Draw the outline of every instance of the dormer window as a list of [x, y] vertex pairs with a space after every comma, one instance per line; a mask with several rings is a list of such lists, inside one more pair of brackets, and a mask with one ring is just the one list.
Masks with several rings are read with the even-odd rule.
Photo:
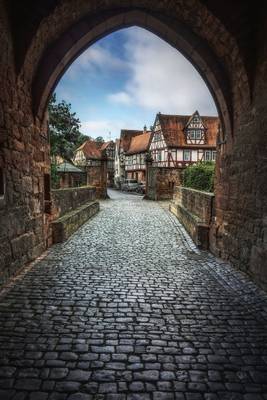
[[197, 110], [189, 120], [185, 128], [186, 142], [188, 144], [204, 144], [205, 142], [205, 129], [201, 118]]

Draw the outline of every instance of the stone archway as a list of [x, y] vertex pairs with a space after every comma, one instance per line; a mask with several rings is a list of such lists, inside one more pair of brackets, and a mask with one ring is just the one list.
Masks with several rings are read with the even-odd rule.
[[[46, 221], [43, 196], [43, 175], [49, 171], [49, 146], [46, 130], [45, 111], [49, 95], [69, 64], [89, 45], [102, 36], [122, 27], [137, 25], [153, 32], [181, 51], [197, 68], [209, 86], [218, 108], [227, 139], [221, 146], [217, 168], [216, 213], [214, 220], [214, 242], [213, 251], [254, 275], [258, 281], [267, 280], [264, 266], [267, 252], [264, 240], [266, 203], [262, 187], [265, 177], [264, 131], [266, 110], [266, 44], [260, 40], [256, 42], [256, 37], [263, 37], [267, 29], [267, 14], [264, 10], [255, 16], [245, 2], [224, 2], [223, 6], [208, 0], [164, 0], [157, 2], [149, 0], [108, 0], [104, 1], [94, 0], [40, 0], [36, 6], [30, 0], [19, 4], [14, 0], [8, 2], [0, 1], [1, 18], [0, 31], [2, 46], [0, 69], [1, 98], [0, 107], [0, 168], [4, 168], [6, 195], [4, 212], [6, 219], [15, 215], [20, 208], [20, 227], [9, 226], [3, 239], [6, 247], [4, 266], [7, 275], [12, 274], [20, 265], [37, 256], [43, 250], [46, 237]], [[249, 57], [256, 47], [254, 60]], [[262, 31], [260, 36], [255, 26]]]
[[204, 41], [191, 31], [185, 25], [180, 23], [175, 25], [169, 24], [159, 16], [151, 15], [142, 10], [129, 10], [122, 12], [109, 12], [101, 14], [101, 18], [97, 19], [93, 19], [83, 18], [74, 25], [66, 32], [52, 45], [46, 50], [40, 61], [33, 80], [32, 92], [33, 94], [33, 107], [34, 113], [41, 121], [44, 117], [49, 97], [61, 77], [72, 62], [90, 45], [102, 37], [118, 29], [131, 26], [139, 26], [148, 30], [159, 36], [185, 55], [197, 69], [207, 84], [214, 98], [223, 126], [223, 130], [228, 133], [232, 133], [232, 108], [230, 92], [230, 83], [226, 71], [220, 63], [211, 49], [205, 45]]

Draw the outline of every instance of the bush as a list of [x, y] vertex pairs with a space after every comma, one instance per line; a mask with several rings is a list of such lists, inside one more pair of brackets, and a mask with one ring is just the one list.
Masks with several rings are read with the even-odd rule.
[[204, 162], [200, 162], [196, 164], [189, 166], [185, 169], [184, 173], [183, 186], [188, 187], [195, 189], [209, 192], [213, 192], [214, 188], [215, 163], [210, 161], [206, 161]]

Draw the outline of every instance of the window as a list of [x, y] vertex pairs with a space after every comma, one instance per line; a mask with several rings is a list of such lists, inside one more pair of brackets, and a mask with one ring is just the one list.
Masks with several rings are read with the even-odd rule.
[[193, 130], [189, 132], [189, 135], [190, 139], [195, 140], [195, 130]]
[[156, 158], [158, 162], [159, 161], [160, 163], [161, 159], [161, 152], [159, 152], [161, 151], [157, 152]]
[[201, 139], [201, 130], [197, 130], [196, 133], [196, 139]]
[[216, 151], [212, 151], [212, 160], [215, 161], [216, 159]]
[[204, 157], [205, 161], [211, 161], [212, 159], [212, 152], [210, 150], [206, 150], [205, 153]]
[[4, 197], [5, 191], [4, 173], [2, 168], [0, 168], [0, 197]]
[[183, 161], [190, 161], [191, 159], [191, 151], [189, 150], [183, 150]]

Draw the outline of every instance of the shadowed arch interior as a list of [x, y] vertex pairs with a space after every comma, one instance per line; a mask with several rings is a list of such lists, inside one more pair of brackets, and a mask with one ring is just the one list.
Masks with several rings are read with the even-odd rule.
[[142, 10], [125, 10], [122, 12], [103, 12], [100, 17], [91, 15], [90, 18], [83, 18], [64, 33], [52, 44], [46, 50], [37, 67], [32, 87], [33, 103], [33, 107], [34, 115], [41, 121], [43, 120], [46, 110], [49, 98], [63, 74], [73, 61], [88, 47], [101, 38], [117, 30], [132, 26], [138, 26], [147, 29], [161, 38], [181, 52], [194, 66], [198, 71], [206, 83], [214, 99], [221, 121], [223, 130], [226, 135], [232, 132], [232, 109], [230, 83], [225, 70], [206, 42], [190, 30], [185, 24], [174, 22], [168, 18], [168, 20], [157, 14], [151, 15]]

